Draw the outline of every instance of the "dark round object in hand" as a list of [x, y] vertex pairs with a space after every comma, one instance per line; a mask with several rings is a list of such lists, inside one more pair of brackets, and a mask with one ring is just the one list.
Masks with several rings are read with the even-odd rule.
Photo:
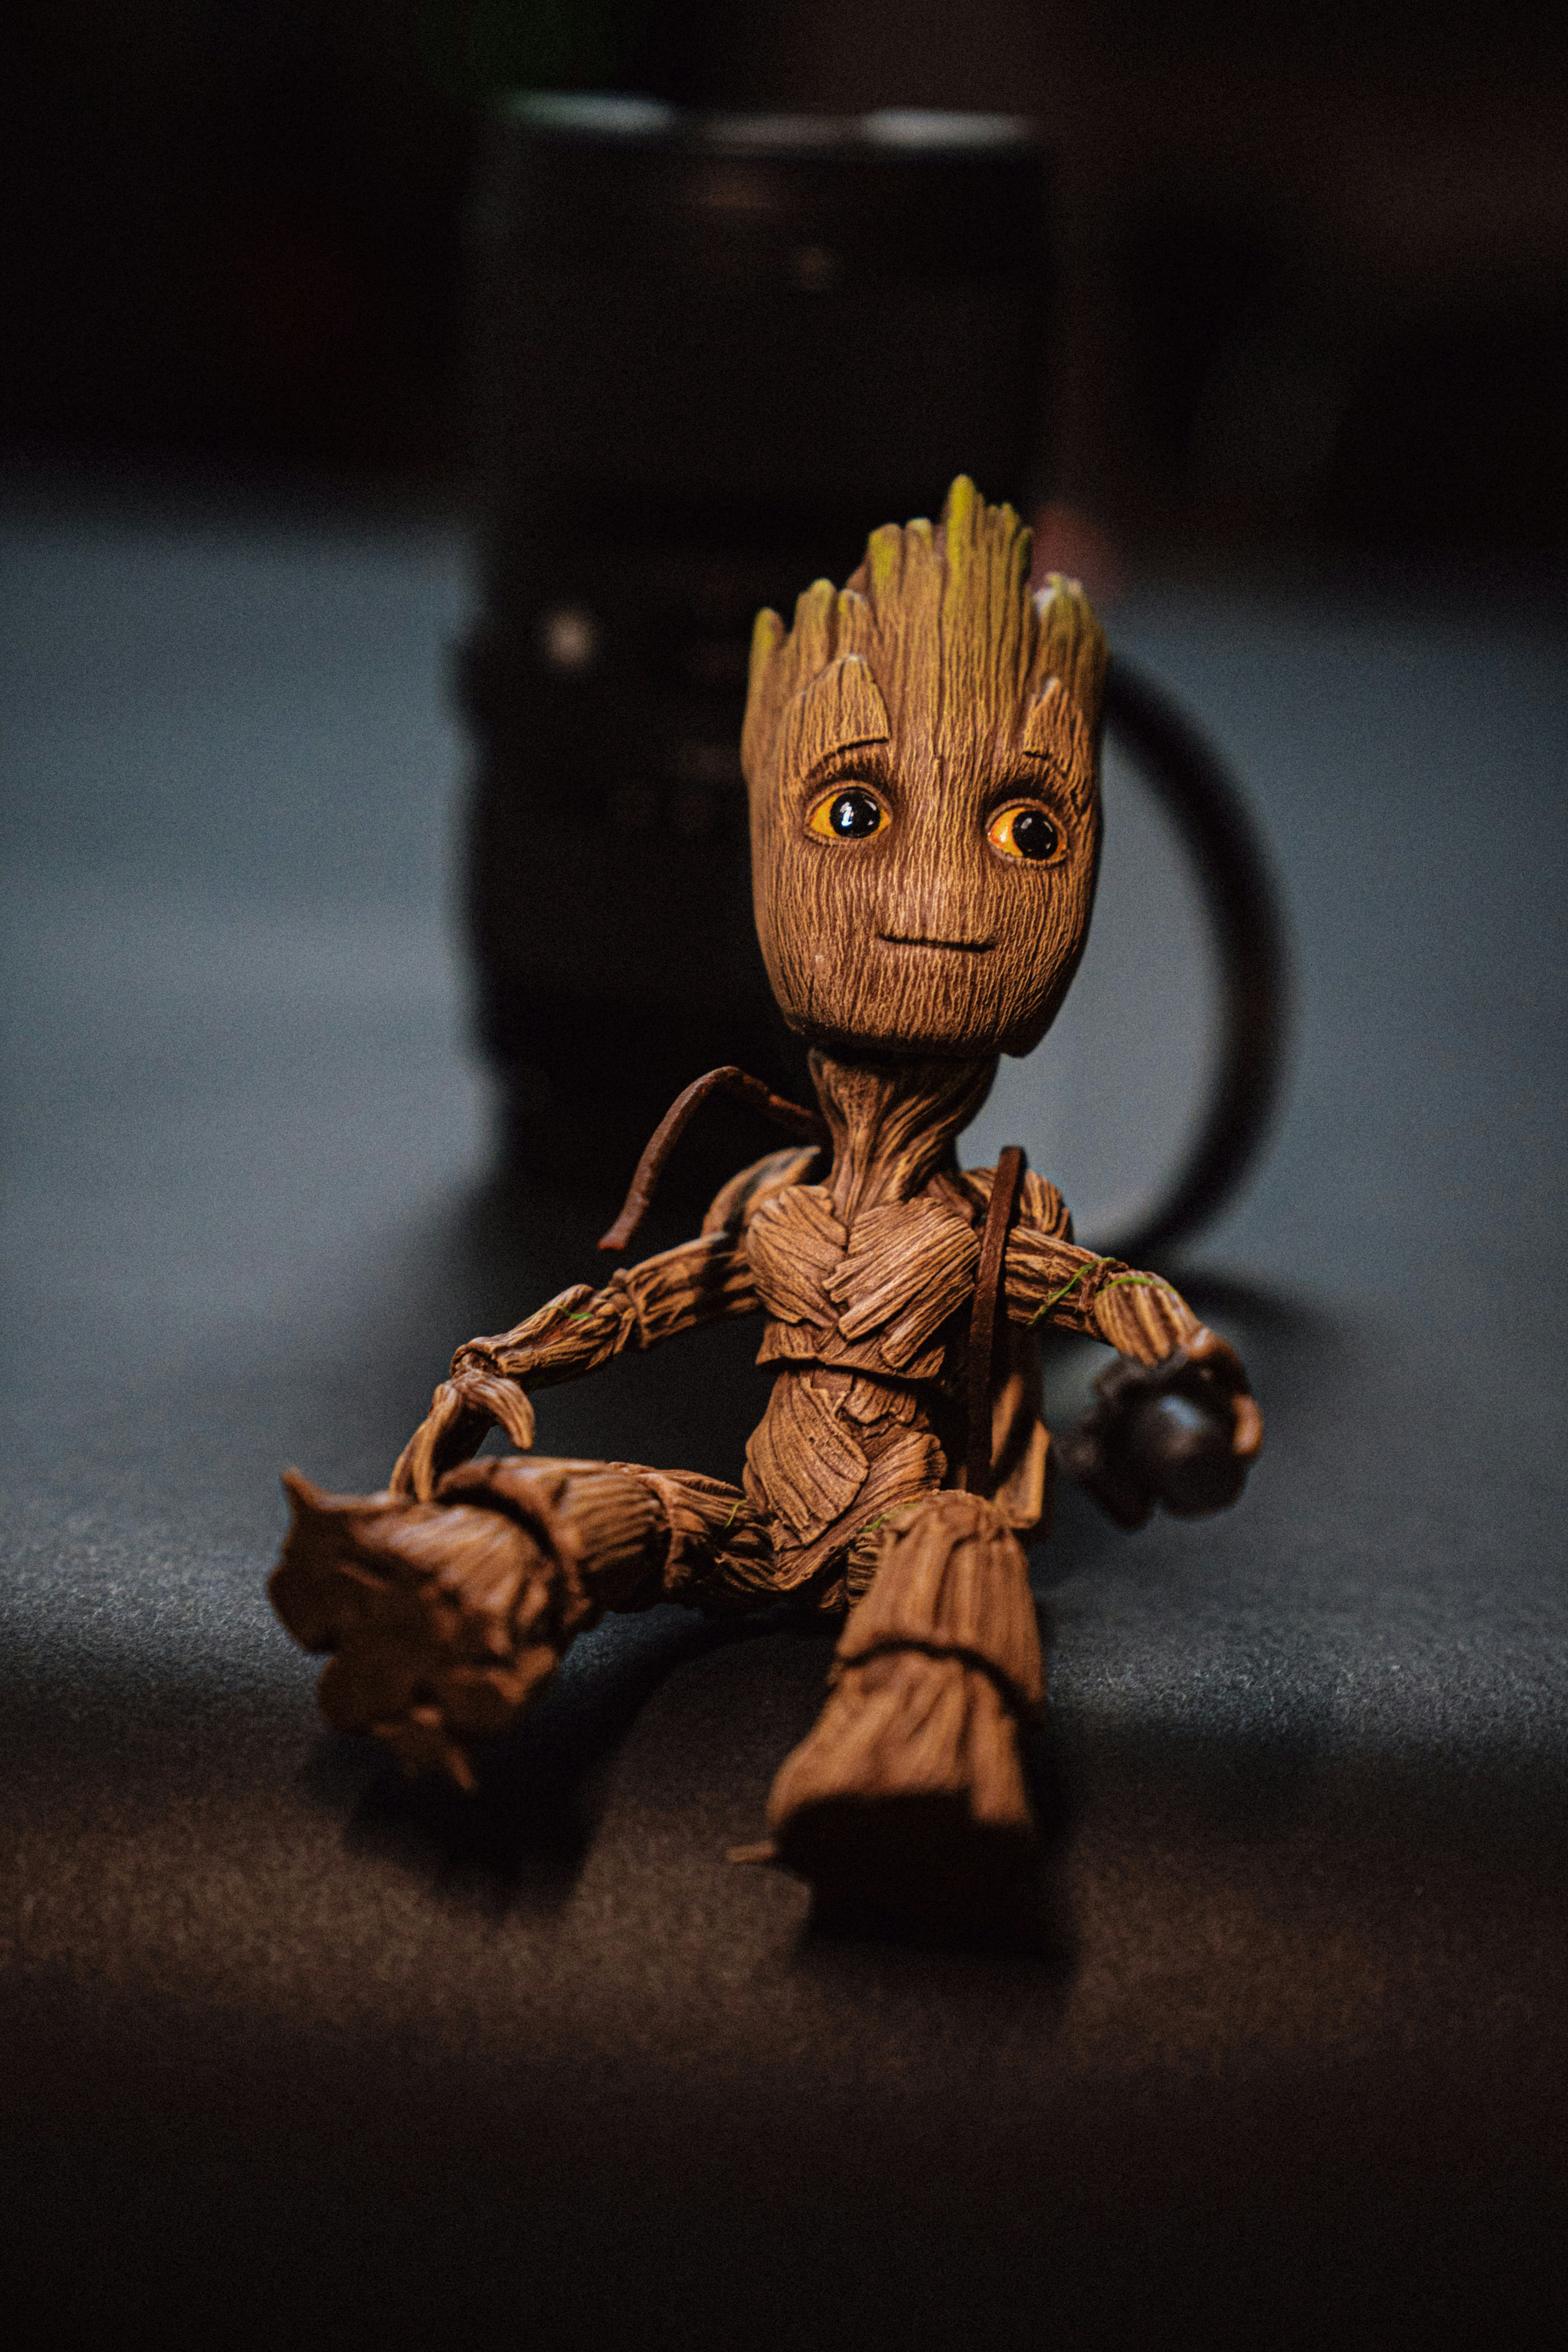
[[1246, 1465], [1232, 1451], [1232, 1418], [1226, 1399], [1218, 1412], [1181, 1393], [1168, 1393], [1149, 1399], [1134, 1414], [1126, 1434], [1128, 1462], [1167, 1510], [1176, 1516], [1198, 1516], [1224, 1509], [1238, 1497], [1245, 1483]]
[[850, 790], [839, 795], [832, 803], [828, 820], [834, 833], [846, 837], [858, 837], [874, 834], [879, 828], [881, 818], [880, 805], [872, 795], [863, 791]]
[[1047, 859], [1054, 854], [1058, 842], [1057, 828], [1042, 811], [1022, 810], [1014, 818], [1012, 828], [1012, 842], [1023, 858], [1034, 861]]

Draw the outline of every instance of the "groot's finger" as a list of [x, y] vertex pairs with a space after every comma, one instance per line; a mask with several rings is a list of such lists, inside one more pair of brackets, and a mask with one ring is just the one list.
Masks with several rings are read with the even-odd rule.
[[1229, 1388], [1243, 1390], [1247, 1387], [1247, 1375], [1241, 1360], [1233, 1346], [1206, 1327], [1203, 1327], [1183, 1344], [1182, 1352], [1188, 1363], [1204, 1366], [1212, 1378]]
[[1251, 1460], [1260, 1451], [1264, 1429], [1263, 1418], [1259, 1408], [1250, 1393], [1243, 1392], [1233, 1399], [1234, 1426], [1231, 1448], [1236, 1456], [1243, 1460]]
[[[389, 1478], [388, 1490], [400, 1497], [428, 1499], [430, 1491], [428, 1471], [430, 1452], [434, 1442], [429, 1416], [416, 1431], [398, 1456]], [[423, 1470], [425, 1484], [420, 1483]]]
[[535, 1416], [529, 1395], [516, 1382], [502, 1376], [469, 1377], [463, 1382], [462, 1392], [466, 1400], [479, 1407], [505, 1431], [519, 1452], [531, 1452], [535, 1436]]
[[398, 1458], [390, 1479], [391, 1492], [429, 1501], [437, 1480], [444, 1471], [472, 1455], [489, 1427], [490, 1415], [472, 1412], [463, 1393], [450, 1381], [442, 1383], [435, 1392], [431, 1410]]

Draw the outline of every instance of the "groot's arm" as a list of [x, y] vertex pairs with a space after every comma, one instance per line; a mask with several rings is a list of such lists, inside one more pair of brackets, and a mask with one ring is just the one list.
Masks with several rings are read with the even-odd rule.
[[1037, 1327], [1046, 1322], [1103, 1340], [1140, 1364], [1152, 1365], [1188, 1343], [1204, 1327], [1169, 1283], [1077, 1245], [1063, 1236], [1024, 1224], [1009, 1237], [1005, 1259], [1008, 1315], [1012, 1320]]
[[1061, 1235], [1025, 1224], [1009, 1240], [1005, 1260], [1008, 1317], [1027, 1326], [1048, 1322], [1109, 1342], [1125, 1360], [1096, 1382], [1099, 1401], [1063, 1447], [1067, 1466], [1121, 1525], [1141, 1525], [1156, 1501], [1182, 1516], [1218, 1509], [1235, 1500], [1262, 1442], [1262, 1419], [1235, 1350], [1203, 1325], [1169, 1282], [1076, 1246]]
[[504, 1335], [470, 1339], [456, 1351], [448, 1378], [434, 1392], [430, 1412], [402, 1453], [391, 1476], [391, 1491], [427, 1499], [441, 1474], [472, 1456], [492, 1423], [500, 1423], [521, 1451], [532, 1445], [535, 1421], [528, 1391], [578, 1378], [627, 1350], [643, 1350], [673, 1335], [718, 1319], [752, 1312], [760, 1306], [746, 1255], [745, 1230], [759, 1203], [784, 1185], [798, 1181], [814, 1154], [798, 1149], [774, 1153], [730, 1181], [710, 1208], [700, 1236], [630, 1268], [617, 1270], [601, 1290], [574, 1285]]

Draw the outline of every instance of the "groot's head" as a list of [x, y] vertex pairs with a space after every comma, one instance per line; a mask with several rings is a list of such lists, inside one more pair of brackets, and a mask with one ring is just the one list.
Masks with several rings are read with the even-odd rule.
[[862, 565], [841, 592], [819, 580], [798, 599], [793, 630], [768, 610], [755, 623], [742, 756], [750, 794], [756, 922], [773, 987], [791, 1027], [817, 1044], [962, 1055], [1030, 1049], [1051, 1023], [1075, 971], [1087, 937], [1099, 856], [1098, 740], [1106, 654], [1103, 635], [1078, 585], [1055, 576], [1039, 594], [1029, 593], [1030, 535], [1009, 507], [988, 507], [962, 476], [952, 484], [938, 527], [921, 520], [873, 532]]

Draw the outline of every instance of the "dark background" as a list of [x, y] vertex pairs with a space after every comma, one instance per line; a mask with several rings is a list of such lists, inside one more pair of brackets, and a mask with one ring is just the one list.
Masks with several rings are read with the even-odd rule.
[[[5, 1280], [0, 1681], [0, 2324], [22, 2344], [787, 2347], [1534, 2347], [1555, 2339], [1568, 2189], [1568, 1620], [1563, 1568], [1564, 649], [1561, 595], [1564, 37], [1545, 9], [1215, 10], [745, 6], [622, 30], [590, 59], [581, 19], [382, 4], [54, 5], [11, 17], [3, 508]], [[521, 1189], [494, 1181], [487, 1083], [465, 1046], [465, 952], [450, 918], [464, 748], [449, 671], [475, 593], [465, 535], [460, 247], [478, 83], [510, 69], [742, 104], [1033, 106], [1062, 152], [1056, 484], [1120, 550], [1115, 647], [1179, 695], [1244, 781], [1284, 887], [1296, 971], [1292, 1078], [1256, 1181], [1175, 1271], [1254, 1371], [1268, 1450], [1237, 1512], [1122, 1538], [1071, 1492], [1035, 1565], [1050, 1645], [1051, 1719], [1033, 1756], [1052, 1931], [1036, 1955], [924, 1951], [814, 1933], [801, 1886], [725, 1863], [820, 1704], [830, 1637], [773, 1619], [730, 1635], [668, 1609], [591, 1634], [469, 1804], [404, 1783], [371, 1744], [322, 1734], [306, 1660], [266, 1609], [284, 1460], [351, 1492], [380, 1481], [455, 1344], [586, 1276], [623, 1170]], [[1022, 1134], [1087, 1218], [1096, 1178], [1165, 1150], [1202, 1063], [1203, 929], [1135, 788], [1115, 774], [1097, 933], [1048, 1073], [1012, 1064], [968, 1158]], [[763, 1394], [743, 1327], [544, 1399], [542, 1444], [734, 1474]], [[1101, 1354], [1065, 1349], [1049, 1368], [1053, 1419], [1070, 1419]], [[1050, 1086], [1068, 1107], [1048, 1158], [1029, 1123]]]
[[1134, 542], [1560, 547], [1568, 523], [1559, 394], [1568, 351], [1568, 33], [1549, 1], [1322, 1], [1276, 11], [1245, 5], [915, 0], [752, 0], [674, 10], [626, 0], [150, 0], [133, 8], [58, 0], [10, 12], [4, 150], [8, 273], [0, 439], [36, 454], [293, 467], [354, 478], [451, 485], [462, 453], [459, 302], [463, 204], [476, 108], [497, 83], [643, 89], [694, 104], [838, 111], [888, 104], [1030, 110], [1058, 149], [1062, 282], [1055, 408], [1055, 488]]

